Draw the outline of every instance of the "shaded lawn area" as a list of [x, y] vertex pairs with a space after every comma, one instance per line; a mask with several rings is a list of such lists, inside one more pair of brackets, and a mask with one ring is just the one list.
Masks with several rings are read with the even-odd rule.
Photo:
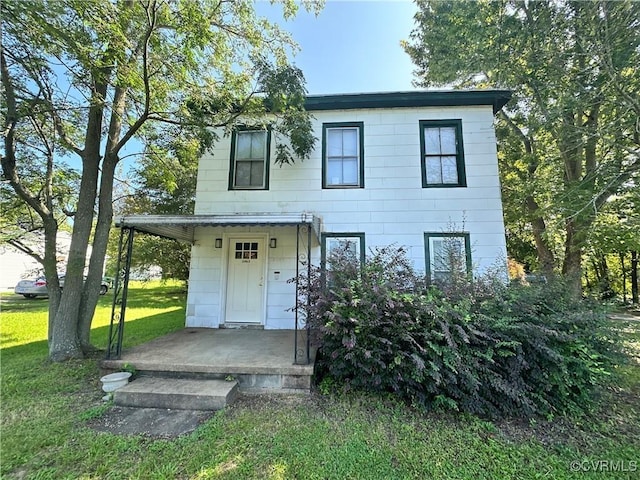
[[[491, 422], [465, 415], [437, 412], [426, 413], [386, 398], [356, 393], [333, 396], [246, 396], [224, 411], [218, 412], [191, 434], [172, 439], [114, 435], [96, 432], [87, 426], [108, 408], [102, 405], [96, 358], [54, 365], [46, 360], [46, 300], [28, 300], [12, 295], [3, 295], [1, 328], [2, 406], [0, 475], [4, 478], [172, 478], [195, 479], [219, 478], [380, 479], [430, 478], [434, 479], [637, 478], [640, 465], [640, 368], [637, 361], [623, 368], [614, 386], [603, 392], [599, 409], [588, 416], [547, 420]], [[157, 284], [136, 286], [130, 292], [125, 333], [125, 348], [177, 329], [184, 324], [184, 295], [178, 286]], [[98, 348], [106, 348], [111, 295], [101, 298], [94, 322], [93, 339]], [[640, 343], [640, 321], [624, 324], [630, 342]]]

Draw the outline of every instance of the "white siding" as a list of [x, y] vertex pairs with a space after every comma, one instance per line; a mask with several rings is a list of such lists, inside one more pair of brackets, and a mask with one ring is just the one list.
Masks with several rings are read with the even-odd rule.
[[[417, 268], [424, 270], [424, 233], [456, 230], [470, 233], [474, 269], [479, 272], [507, 262], [492, 110], [490, 106], [468, 107], [437, 107], [328, 111], [314, 111], [314, 135], [319, 139], [311, 158], [291, 166], [277, 167], [271, 161], [269, 189], [256, 191], [229, 191], [228, 184], [230, 157], [230, 136], [221, 138], [213, 150], [200, 160], [195, 214], [261, 213], [286, 214], [306, 211], [321, 217], [323, 232], [365, 232], [367, 248], [395, 243], [409, 247], [409, 253]], [[215, 249], [212, 243], [230, 229], [201, 228], [193, 252], [187, 315], [187, 326], [218, 326], [221, 320], [224, 290], [224, 249]], [[462, 125], [467, 187], [447, 188], [422, 188], [419, 121], [462, 119]], [[364, 121], [364, 156], [365, 188], [341, 189], [322, 189], [322, 123], [327, 122], [347, 122]], [[293, 328], [293, 313], [288, 311], [294, 304], [294, 285], [285, 282], [295, 274], [295, 227], [255, 227], [246, 231], [265, 232], [278, 238], [278, 248], [269, 250], [265, 328]], [[320, 248], [315, 242], [313, 252], [314, 261], [318, 261]], [[280, 271], [279, 281], [274, 278], [274, 271]], [[244, 231], [235, 226], [233, 232]], [[272, 139], [272, 157], [275, 149]]]
[[[267, 233], [270, 238], [277, 238], [277, 248], [266, 248], [266, 318], [263, 326], [268, 329], [290, 329], [294, 328], [295, 284], [288, 281], [296, 276], [296, 227], [255, 227], [231, 227], [226, 229], [219, 227], [201, 227], [196, 230], [196, 240], [192, 250], [192, 259], [187, 302], [187, 313], [186, 326], [191, 327], [217, 327], [224, 322], [222, 317], [225, 291], [224, 283], [226, 271], [225, 261], [227, 253], [226, 240], [231, 235], [251, 233], [262, 234]], [[312, 261], [316, 263], [319, 259], [318, 242], [312, 242], [313, 252]], [[223, 248], [215, 248], [215, 238], [223, 238]], [[302, 251], [306, 252], [306, 242]]]

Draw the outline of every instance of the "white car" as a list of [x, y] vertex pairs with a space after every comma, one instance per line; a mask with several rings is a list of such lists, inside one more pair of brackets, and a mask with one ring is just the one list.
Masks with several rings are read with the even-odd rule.
[[48, 296], [47, 287], [47, 283], [45, 277], [39, 277], [34, 280], [22, 280], [15, 286], [14, 291], [16, 294], [20, 294], [27, 298], [34, 298], [38, 296]]
[[[42, 276], [32, 280], [22, 280], [14, 287], [14, 293], [22, 295], [26, 298], [35, 298], [39, 296], [48, 296], [46, 277]], [[108, 292], [109, 284], [104, 278], [100, 287], [99, 295], [104, 295]], [[62, 289], [64, 285], [64, 276], [59, 276], [60, 288]]]

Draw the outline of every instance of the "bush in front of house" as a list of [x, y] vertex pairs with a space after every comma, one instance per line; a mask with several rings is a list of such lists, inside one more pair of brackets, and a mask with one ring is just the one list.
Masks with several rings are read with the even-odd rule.
[[329, 260], [331, 269], [313, 269], [310, 278], [300, 278], [300, 285], [308, 285], [297, 307], [304, 310], [321, 351], [322, 367], [333, 380], [342, 383], [348, 388], [395, 393], [407, 401], [429, 407], [442, 407], [490, 417], [545, 415], [585, 409], [593, 399], [595, 388], [606, 379], [622, 356], [620, 344], [603, 310], [587, 301], [574, 298], [561, 281], [532, 286], [505, 285], [491, 277], [470, 279], [465, 276], [457, 276], [441, 286], [431, 284], [415, 271], [403, 248], [387, 247], [374, 250], [362, 267], [349, 251], [334, 253]]

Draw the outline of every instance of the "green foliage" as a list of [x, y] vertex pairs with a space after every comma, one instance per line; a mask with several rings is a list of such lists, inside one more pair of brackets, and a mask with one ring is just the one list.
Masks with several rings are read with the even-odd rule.
[[[47, 300], [27, 301], [17, 295], [2, 293], [2, 414], [0, 419], [2, 431], [0, 474], [3, 478], [49, 478], [53, 479], [108, 478], [339, 479], [345, 478], [432, 479], [559, 479], [602, 478], [602, 472], [570, 472], [571, 461], [623, 461], [626, 466], [640, 457], [638, 438], [640, 434], [640, 369], [636, 363], [625, 366], [623, 379], [594, 415], [577, 419], [538, 419], [530, 424], [514, 422], [488, 422], [469, 415], [451, 415], [440, 412], [424, 413], [386, 395], [353, 394], [325, 396], [251, 396], [239, 398], [236, 403], [212, 416], [191, 434], [175, 438], [156, 438], [143, 435], [120, 435], [92, 430], [92, 424], [113, 422], [108, 404], [102, 404], [97, 359], [78, 360], [60, 364], [46, 361]], [[184, 320], [184, 295], [176, 294], [176, 285], [133, 285], [129, 297], [125, 342], [132, 346], [182, 327]], [[97, 312], [100, 321], [95, 326], [102, 347], [106, 344], [107, 330], [106, 321], [111, 305], [103, 296]], [[628, 324], [629, 338], [637, 343], [640, 327], [636, 320]], [[635, 472], [609, 472], [612, 478], [634, 478]]]
[[[48, 202], [51, 207], [53, 217], [62, 229], [66, 227], [65, 223], [67, 219], [75, 210], [76, 193], [80, 182], [80, 176], [76, 170], [63, 163], [59, 165], [52, 173], [49, 187], [47, 181], [46, 164], [39, 163], [37, 158], [28, 156], [27, 152], [22, 152], [25, 156], [19, 172], [20, 177], [27, 189], [34, 193], [36, 197], [44, 202]], [[20, 242], [23, 236], [42, 230], [43, 226], [42, 219], [33, 212], [26, 203], [20, 200], [7, 182], [0, 182], [0, 209], [3, 213], [0, 222], [0, 243], [16, 241]], [[24, 145], [25, 149], [30, 146]]]
[[588, 237], [588, 249], [589, 261], [585, 262], [585, 281], [586, 291], [602, 298], [612, 298], [616, 295], [619, 300], [625, 300], [630, 297], [637, 299], [638, 295], [637, 285], [634, 293], [631, 278], [634, 274], [634, 266], [637, 279], [638, 269], [633, 261], [633, 257], [640, 249], [640, 189], [632, 188], [622, 195], [615, 196], [606, 203], [596, 219]]
[[589, 246], [600, 252], [607, 253], [625, 253], [635, 250], [640, 250], [640, 189], [635, 186], [622, 195], [614, 197], [606, 204], [595, 222], [589, 238]]
[[[498, 115], [497, 129], [501, 182], [510, 255], [531, 269], [558, 270], [579, 282], [584, 250], [588, 253], [594, 226], [606, 212], [608, 199], [637, 188], [640, 159], [640, 142], [637, 120], [640, 115], [640, 36], [640, 3], [630, 1], [553, 2], [503, 1], [463, 1], [417, 0], [416, 26], [404, 46], [417, 68], [416, 84], [429, 87], [482, 88], [508, 88], [514, 92], [513, 99]], [[624, 231], [623, 221], [616, 222]]]
[[[280, 166], [294, 163], [296, 158], [304, 160], [310, 156], [317, 139], [313, 136], [310, 116], [304, 111], [304, 102], [307, 91], [304, 85], [304, 76], [301, 70], [294, 66], [286, 65], [275, 69], [266, 67], [261, 68], [259, 80], [265, 93], [264, 103], [268, 111], [279, 114], [279, 120], [271, 122], [272, 131], [276, 140], [276, 152], [275, 163]], [[281, 141], [288, 138], [288, 141]]]
[[98, 418], [99, 418], [106, 414], [113, 406], [113, 402], [109, 401], [99, 405], [91, 407], [79, 415], [79, 419], [84, 422]]
[[126, 363], [122, 366], [121, 371], [126, 372], [128, 372], [134, 375], [137, 373], [137, 370], [134, 365], [133, 365], [129, 363]]
[[[215, 141], [214, 128], [231, 129], [242, 116], [268, 118], [282, 134], [275, 145], [279, 164], [305, 158], [314, 146], [311, 125], [302, 106], [304, 79], [300, 70], [288, 65], [288, 53], [296, 44], [276, 23], [260, 17], [251, 1], [183, 0], [176, 2], [58, 0], [54, 2], [6, 0], [0, 3], [3, 39], [0, 45], [4, 150], [0, 160], [12, 197], [29, 206], [13, 217], [40, 217], [37, 223], [46, 230], [45, 272], [49, 285], [56, 285], [55, 250], [57, 191], [70, 197], [64, 203], [74, 207], [73, 244], [65, 270], [67, 288], [59, 296], [51, 295], [51, 358], [58, 360], [81, 356], [90, 349], [90, 326], [96, 302], [113, 215], [115, 172], [134, 138], [146, 145], [144, 166], [150, 170], [141, 187], [154, 198], [140, 199], [163, 213], [183, 214], [192, 212], [195, 171], [193, 161]], [[55, 181], [64, 156], [73, 156], [82, 167], [81, 182], [65, 192]], [[28, 170], [47, 173], [36, 189], [29, 182]], [[283, 14], [287, 19], [299, 9], [291, 0], [282, 0]], [[307, 1], [302, 4], [306, 10], [317, 13], [322, 2]], [[264, 98], [273, 100], [278, 111], [267, 111]], [[83, 281], [89, 247], [92, 256]], [[184, 255], [184, 246], [175, 255]]]
[[[184, 282], [188, 282], [191, 253], [191, 245], [170, 239], [158, 237], [137, 232], [134, 237], [133, 255], [131, 260], [131, 268], [132, 276], [139, 280], [146, 280], [148, 274], [154, 274], [158, 266], [161, 270], [162, 279], [175, 279]], [[110, 235], [107, 261], [106, 266], [107, 272], [115, 275], [118, 256], [117, 248], [120, 233], [120, 229], [113, 229]], [[133, 210], [127, 213], [134, 214]], [[145, 213], [150, 213], [148, 209]]]
[[596, 387], [606, 380], [622, 357], [618, 339], [605, 314], [597, 305], [574, 298], [566, 285], [561, 282], [532, 286], [504, 285], [492, 278], [460, 279], [444, 288], [428, 285], [413, 269], [402, 248], [377, 249], [362, 267], [341, 251], [332, 257], [328, 279], [319, 268], [312, 273], [308, 303], [305, 295], [298, 307], [304, 309], [322, 351], [323, 366], [331, 377], [342, 380], [348, 388], [395, 393], [409, 402], [462, 411], [489, 417], [546, 415], [585, 409], [591, 404]]

